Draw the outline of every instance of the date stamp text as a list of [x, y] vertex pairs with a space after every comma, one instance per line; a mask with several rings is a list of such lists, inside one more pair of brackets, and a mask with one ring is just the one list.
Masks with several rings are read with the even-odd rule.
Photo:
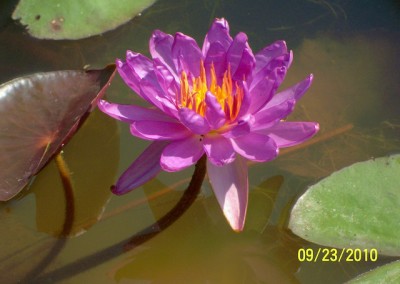
[[342, 261], [349, 262], [374, 262], [378, 260], [378, 250], [373, 248], [371, 249], [347, 248], [340, 249], [334, 248], [320, 248], [316, 249], [312, 248], [300, 248], [298, 251], [298, 260], [301, 262], [315, 262], [319, 261], [324, 262], [338, 262]]

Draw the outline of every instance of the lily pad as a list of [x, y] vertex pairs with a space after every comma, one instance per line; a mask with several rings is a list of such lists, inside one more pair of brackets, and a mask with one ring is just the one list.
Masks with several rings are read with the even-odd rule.
[[115, 66], [111, 65], [102, 70], [82, 71], [60, 71], [44, 73], [38, 73], [28, 76], [15, 79], [0, 86], [0, 163], [2, 167], [0, 174], [0, 201], [8, 200], [20, 192], [29, 180], [33, 176], [58, 152], [79, 127], [88, 113], [95, 107], [97, 99], [102, 96], [115, 72]]
[[44, 4], [42, 0], [21, 0], [11, 16], [15, 20], [19, 19], [22, 24], [27, 26], [28, 31], [33, 37], [44, 39], [80, 39], [103, 33], [113, 29], [128, 21], [155, 2], [155, 0], [95, 0], [91, 1], [71, 0], [58, 0], [48, 1]]
[[[71, 180], [74, 191], [73, 195], [74, 203], [73, 221], [71, 230], [67, 233], [71, 236], [79, 235], [98, 222], [111, 195], [110, 186], [114, 182], [118, 167], [119, 155], [119, 129], [115, 120], [111, 120], [98, 110], [94, 110], [73, 138], [63, 149], [63, 157], [72, 173]], [[36, 225], [37, 230], [59, 237], [63, 231], [66, 218], [66, 211], [67, 201], [56, 163], [52, 160], [35, 178], [34, 182], [28, 192], [35, 195]]]
[[371, 271], [362, 274], [356, 278], [346, 283], [349, 284], [354, 284], [358, 283], [369, 284], [367, 283], [374, 284], [396, 283], [400, 283], [400, 261], [396, 261], [391, 263], [381, 266]]
[[293, 207], [288, 227], [297, 235], [309, 241], [322, 245], [344, 248], [377, 249], [380, 254], [400, 256], [400, 248], [400, 155], [395, 155], [388, 157], [384, 157], [357, 163], [336, 172], [312, 186], [299, 199]]

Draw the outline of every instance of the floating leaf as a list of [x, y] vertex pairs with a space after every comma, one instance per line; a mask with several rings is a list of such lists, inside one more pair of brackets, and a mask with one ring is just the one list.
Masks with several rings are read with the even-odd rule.
[[353, 248], [378, 249], [379, 253], [387, 255], [400, 255], [400, 186], [400, 155], [374, 159], [354, 164], [335, 173], [311, 187], [307, 191], [297, 202], [292, 210], [289, 224], [289, 228], [297, 235], [312, 242], [323, 245], [342, 248]]
[[113, 29], [128, 21], [155, 2], [155, 0], [119, 0], [115, 1], [105, 0], [84, 1], [78, 0], [59, 0], [47, 1], [45, 5], [42, 0], [21, 0], [11, 16], [14, 20], [19, 19], [23, 25], [27, 25], [28, 32], [33, 36], [37, 38], [48, 39], [79, 39], [88, 37], [102, 33]]
[[0, 86], [0, 163], [2, 167], [0, 174], [0, 200], [4, 201], [10, 199], [23, 189], [31, 177], [35, 175], [49, 160], [52, 156], [58, 152], [78, 128], [88, 112], [92, 110], [98, 98], [103, 95], [115, 71], [115, 66], [111, 65], [102, 70], [82, 71], [61, 71], [35, 74], [10, 81]]
[[[98, 110], [92, 112], [81, 128], [63, 149], [65, 160], [72, 174], [72, 182], [74, 189], [74, 200], [73, 225], [69, 234], [74, 235], [80, 234], [96, 223], [111, 195], [110, 186], [115, 180], [119, 157], [119, 134], [116, 121], [111, 120]], [[66, 218], [66, 200], [62, 182], [55, 163], [51, 162], [37, 176], [29, 192], [35, 194], [36, 200], [36, 220], [37, 230], [59, 236]]]
[[400, 261], [397, 261], [381, 266], [371, 271], [362, 274], [356, 278], [346, 283], [351, 284], [361, 283], [365, 284], [372, 283], [370, 284], [383, 283], [381, 284], [388, 283], [400, 283]]

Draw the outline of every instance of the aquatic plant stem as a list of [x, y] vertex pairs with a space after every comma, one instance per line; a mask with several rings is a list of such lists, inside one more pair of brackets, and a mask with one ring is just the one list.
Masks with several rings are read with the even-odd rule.
[[121, 241], [100, 251], [77, 260], [74, 262], [52, 271], [39, 276], [28, 283], [52, 283], [72, 277], [72, 276], [97, 266], [122, 254], [138, 246], [151, 239], [162, 232], [170, 226], [189, 209], [196, 199], [200, 191], [206, 172], [206, 156], [204, 155], [196, 164], [192, 178], [187, 188], [178, 202], [169, 212], [154, 223], [137, 233], [132, 237]]
[[181, 198], [177, 203], [167, 214], [162, 217], [154, 224], [150, 226], [142, 232], [146, 234], [138, 234], [129, 241], [124, 247], [125, 251], [130, 250], [141, 244], [157, 235], [166, 229], [171, 225], [181, 216], [187, 211], [194, 202], [198, 195], [205, 176], [206, 170], [206, 155], [202, 155], [204, 156], [197, 162], [194, 173], [188, 187], [184, 193]]
[[75, 216], [75, 212], [74, 193], [71, 176], [70, 171], [64, 159], [61, 152], [55, 156], [55, 160], [57, 167], [59, 171], [60, 177], [63, 185], [66, 204], [65, 205], [65, 218], [63, 228], [59, 236], [65, 237], [69, 235], [72, 229]]
[[65, 198], [65, 217], [63, 227], [59, 235], [61, 237], [51, 249], [49, 252], [32, 271], [29, 272], [21, 282], [24, 283], [31, 283], [35, 278], [38, 275], [51, 263], [64, 247], [68, 238], [65, 238], [69, 235], [72, 229], [75, 215], [74, 193], [73, 188], [70, 171], [62, 155], [62, 151], [55, 156], [55, 160], [60, 176], [63, 186]]

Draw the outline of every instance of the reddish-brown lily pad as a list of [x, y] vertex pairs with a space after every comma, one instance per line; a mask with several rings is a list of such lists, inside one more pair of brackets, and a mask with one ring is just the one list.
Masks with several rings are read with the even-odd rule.
[[60, 71], [44, 73], [38, 73], [28, 76], [15, 79], [0, 86], [0, 200], [5, 201], [10, 199], [22, 190], [32, 176], [38, 173], [46, 164], [62, 147], [76, 131], [89, 113], [95, 106], [97, 101], [104, 93], [115, 73], [115, 66], [111, 65], [102, 70], [78, 71]]

